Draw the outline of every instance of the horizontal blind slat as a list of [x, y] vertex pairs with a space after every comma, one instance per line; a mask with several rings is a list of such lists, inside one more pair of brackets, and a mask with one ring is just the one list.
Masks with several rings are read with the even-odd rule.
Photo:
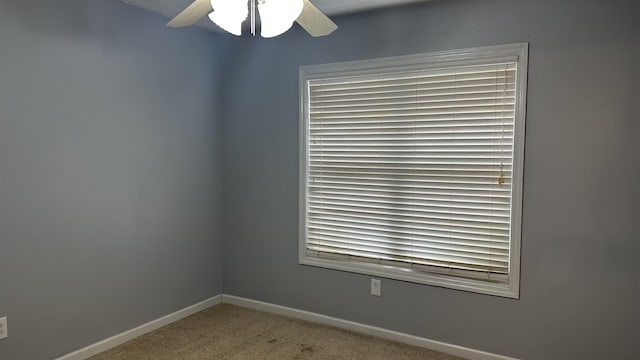
[[508, 235], [500, 235], [482, 236], [473, 234], [473, 236], [464, 236], [464, 234], [456, 234], [453, 236], [447, 232], [425, 231], [411, 227], [398, 229], [378, 228], [366, 226], [355, 226], [349, 223], [344, 223], [324, 221], [310, 221], [309, 232], [332, 231], [338, 233], [349, 233], [376, 236], [380, 242], [387, 242], [393, 244], [401, 240], [413, 241], [422, 237], [428, 238], [427, 244], [439, 245], [444, 248], [450, 245], [462, 248], [487, 249], [496, 249], [508, 250]]
[[365, 248], [352, 245], [347, 243], [323, 241], [319, 241], [314, 244], [310, 244], [310, 249], [318, 251], [326, 251], [329, 246], [335, 249], [340, 249], [348, 253], [361, 256], [367, 254], [368, 256], [375, 257], [377, 256], [384, 259], [393, 259], [397, 260], [421, 263], [423, 262], [428, 264], [430, 260], [451, 263], [459, 263], [479, 266], [499, 268], [506, 268], [508, 261], [502, 261], [499, 259], [482, 259], [438, 253], [435, 252], [418, 254], [414, 251], [406, 251], [390, 249], [376, 248]]
[[502, 246], [475, 246], [464, 241], [454, 242], [445, 242], [446, 238], [440, 237], [424, 237], [418, 234], [412, 235], [395, 235], [392, 239], [377, 234], [349, 229], [343, 229], [315, 227], [308, 230], [311, 237], [331, 239], [338, 241], [348, 239], [347, 243], [358, 244], [363, 247], [377, 247], [379, 246], [387, 248], [408, 249], [415, 248], [424, 251], [433, 250], [437, 250], [443, 253], [459, 254], [460, 256], [478, 258], [486, 258], [490, 257], [503, 258], [508, 256], [508, 243], [495, 243]]
[[464, 76], [468, 74], [488, 74], [492, 76], [498, 76], [503, 75], [505, 71], [511, 72], [516, 70], [516, 63], [505, 63], [503, 64], [489, 64], [468, 66], [452, 68], [432, 69], [427, 71], [423, 70], [412, 71], [414, 70], [395, 72], [387, 72], [356, 76], [337, 77], [314, 79], [309, 81], [309, 87], [323, 84], [360, 83], [375, 82], [386, 79], [392, 80], [411, 79], [435, 79], [452, 75], [459, 76]]
[[510, 225], [508, 219], [504, 218], [479, 215], [459, 214], [450, 214], [442, 212], [430, 211], [419, 211], [414, 208], [402, 209], [387, 208], [380, 206], [367, 206], [363, 205], [355, 206], [350, 204], [340, 203], [324, 203], [322, 204], [314, 203], [309, 205], [311, 212], [316, 212], [320, 213], [329, 210], [340, 210], [349, 213], [367, 215], [390, 215], [426, 221], [440, 220], [441, 222], [450, 221], [452, 225], [459, 224], [468, 224], [471, 226], [478, 226], [478, 224], [483, 224], [488, 228], [501, 227], [506, 228]]
[[336, 219], [340, 221], [348, 221], [364, 223], [377, 223], [392, 227], [406, 226], [412, 228], [443, 231], [447, 230], [453, 233], [491, 234], [501, 234], [509, 232], [509, 227], [503, 224], [473, 223], [462, 221], [455, 221], [448, 219], [440, 219], [421, 216], [416, 216], [408, 217], [397, 214], [380, 212], [358, 212], [336, 208], [323, 208], [321, 212], [317, 211], [309, 214], [309, 219], [314, 219], [318, 220], [327, 219]]

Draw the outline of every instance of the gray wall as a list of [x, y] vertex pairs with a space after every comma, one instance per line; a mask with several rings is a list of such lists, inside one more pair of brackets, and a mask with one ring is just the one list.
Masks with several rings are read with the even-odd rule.
[[174, 31], [163, 28], [166, 20], [111, 0], [32, 1], [4, 0], [0, 2], [0, 316], [8, 315], [10, 338], [0, 341], [0, 360], [32, 360], [51, 359], [218, 294], [221, 290], [221, 143], [218, 83], [219, 64], [213, 35], [198, 30]]
[[[248, 39], [235, 41], [224, 69], [222, 103], [223, 131], [224, 245], [224, 292], [374, 325], [447, 342], [526, 359], [629, 359], [637, 357], [637, 332], [640, 325], [640, 240], [640, 205], [639, 118], [637, 108], [640, 91], [640, 47], [639, 6], [632, 1], [571, 1], [445, 0], [386, 11], [337, 18], [340, 29], [330, 37], [313, 40], [297, 29], [276, 40]], [[522, 248], [521, 300], [514, 300], [391, 280], [382, 280], [382, 298], [370, 297], [368, 276], [298, 265], [298, 66], [304, 65], [516, 42], [530, 42], [530, 54]]]
[[[233, 38], [223, 45], [219, 36], [192, 30], [164, 30], [164, 20], [110, 0], [33, 1], [1, 0], [0, 5], [0, 316], [9, 315], [10, 338], [0, 341], [0, 360], [50, 359], [220, 293], [222, 277], [225, 293], [276, 303], [524, 359], [627, 359], [636, 356], [636, 329], [640, 326], [639, 231], [640, 206], [639, 119], [635, 108], [640, 90], [640, 38], [637, 21], [640, 8], [631, 1], [582, 1], [436, 0], [420, 5], [337, 18], [340, 30], [328, 38], [312, 39], [296, 28], [279, 39]], [[297, 265], [298, 175], [298, 67], [304, 65], [525, 41], [530, 42], [530, 57], [526, 149], [521, 300], [514, 300], [383, 279], [383, 297], [370, 297], [368, 276]], [[222, 60], [223, 79], [217, 79]]]

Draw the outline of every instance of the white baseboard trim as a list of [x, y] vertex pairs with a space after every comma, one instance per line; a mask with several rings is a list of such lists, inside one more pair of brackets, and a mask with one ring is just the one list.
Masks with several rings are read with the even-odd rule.
[[514, 358], [478, 350], [420, 337], [408, 334], [368, 325], [301, 310], [231, 295], [222, 294], [222, 303], [230, 304], [294, 318], [335, 327], [359, 333], [378, 337], [416, 346], [422, 347], [472, 360], [519, 360]]
[[162, 317], [151, 321], [134, 328], [108, 338], [58, 358], [54, 360], [83, 360], [100, 353], [115, 347], [140, 336], [158, 329], [169, 324], [196, 313], [221, 303], [221, 294], [210, 298]]
[[58, 358], [54, 360], [83, 360], [110, 349], [186, 317], [221, 303], [226, 303], [285, 316], [344, 329], [359, 333], [378, 337], [442, 352], [472, 360], [519, 360], [514, 358], [438, 341], [377, 327], [341, 319], [320, 314], [283, 306], [225, 294], [221, 294], [210, 298], [180, 310], [103, 340]]

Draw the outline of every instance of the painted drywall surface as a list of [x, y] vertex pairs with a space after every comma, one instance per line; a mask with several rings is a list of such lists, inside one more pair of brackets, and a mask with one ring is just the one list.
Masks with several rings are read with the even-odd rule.
[[[640, 8], [631, 1], [482, 1], [446, 0], [392, 10], [335, 18], [341, 28], [329, 38], [312, 39], [296, 29], [277, 39], [239, 39], [224, 67], [223, 119], [224, 257], [224, 292], [231, 294], [298, 308], [523, 359], [628, 359], [637, 357], [637, 330], [640, 325], [640, 262], [636, 259], [640, 249], [640, 205], [639, 118], [636, 108], [640, 91], [640, 33], [637, 20]], [[298, 265], [298, 66], [303, 65], [510, 43], [530, 42], [522, 250], [521, 295], [520, 301], [392, 280], [382, 280], [382, 297], [370, 297], [368, 276]]]
[[164, 19], [110, 0], [54, 2], [6, 0], [0, 1], [0, 315], [9, 317], [9, 338], [0, 342], [0, 360], [42, 360], [57, 357], [220, 293], [221, 287], [221, 183], [218, 63], [212, 35], [198, 30], [165, 30]]

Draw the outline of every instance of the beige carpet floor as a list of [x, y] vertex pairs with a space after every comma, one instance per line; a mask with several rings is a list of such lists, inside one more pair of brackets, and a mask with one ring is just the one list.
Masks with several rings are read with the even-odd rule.
[[241, 360], [267, 359], [280, 360], [326, 359], [345, 360], [409, 359], [432, 360], [463, 360], [460, 358], [433, 351], [355, 333], [335, 328], [225, 304], [221, 304], [176, 322], [91, 358], [93, 360], [200, 360], [208, 359]]

